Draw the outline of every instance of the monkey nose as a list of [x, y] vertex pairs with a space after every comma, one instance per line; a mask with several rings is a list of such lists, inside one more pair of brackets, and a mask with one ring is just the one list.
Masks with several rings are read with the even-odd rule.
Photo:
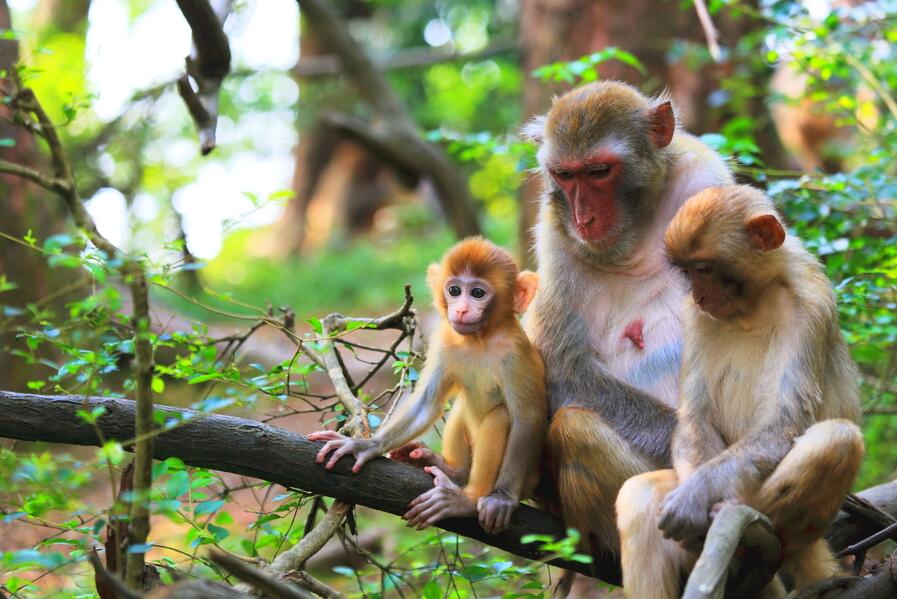
[[588, 215], [576, 215], [576, 222], [577, 226], [582, 227], [589, 227], [594, 223], [595, 219], [595, 215], [590, 214]]

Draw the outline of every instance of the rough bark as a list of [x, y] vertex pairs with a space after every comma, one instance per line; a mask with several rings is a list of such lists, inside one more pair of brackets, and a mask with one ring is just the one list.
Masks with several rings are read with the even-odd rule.
[[[319, 494], [397, 515], [403, 514], [411, 500], [432, 486], [432, 478], [421, 470], [383, 458], [372, 461], [357, 475], [351, 475], [349, 460], [342, 460], [330, 473], [315, 463], [315, 455], [322, 444], [308, 441], [304, 436], [249, 420], [157, 405], [168, 417], [183, 422], [170, 432], [162, 433], [153, 441], [155, 459], [177, 456], [187, 464], [259, 478], [291, 488]], [[99, 445], [96, 430], [76, 416], [77, 410], [103, 406], [106, 411], [97, 421], [105, 439], [130, 440], [134, 437], [135, 402], [123, 399], [74, 396], [47, 396], [0, 391], [0, 437], [80, 445]], [[528, 506], [521, 506], [515, 514], [510, 529], [496, 535], [486, 534], [474, 518], [450, 519], [440, 523], [440, 528], [466, 536], [529, 559], [544, 560], [547, 556], [532, 545], [520, 543], [521, 536], [532, 533], [564, 536], [564, 527], [555, 516]], [[597, 577], [611, 583], [619, 583], [619, 569], [616, 563], [598, 563], [594, 573], [589, 565], [552, 558], [551, 564]]]

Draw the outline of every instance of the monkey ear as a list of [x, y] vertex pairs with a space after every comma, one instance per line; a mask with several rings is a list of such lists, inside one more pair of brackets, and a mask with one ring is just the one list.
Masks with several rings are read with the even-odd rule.
[[786, 234], [783, 226], [777, 217], [772, 214], [761, 214], [748, 220], [746, 227], [751, 244], [757, 249], [764, 251], [769, 251], [780, 247], [784, 242]]
[[544, 136], [544, 130], [547, 117], [544, 115], [539, 115], [534, 117], [522, 126], [520, 132], [523, 137], [538, 144], [542, 143]]
[[441, 271], [440, 264], [436, 263], [433, 263], [428, 266], [427, 273], [427, 282], [434, 294], [434, 298], [438, 295], [441, 276]]
[[670, 144], [676, 127], [675, 117], [670, 100], [666, 101], [652, 109], [649, 117], [650, 129], [650, 134], [655, 145], [658, 149], [663, 148]]
[[537, 273], [530, 271], [521, 271], [517, 276], [513, 304], [514, 313], [523, 314], [529, 306], [534, 297], [537, 290], [539, 277]]

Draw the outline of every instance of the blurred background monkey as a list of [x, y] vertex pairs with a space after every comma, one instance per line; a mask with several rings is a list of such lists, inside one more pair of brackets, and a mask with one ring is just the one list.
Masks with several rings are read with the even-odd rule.
[[[490, 533], [506, 528], [519, 501], [530, 496], [538, 480], [538, 465], [547, 424], [547, 403], [542, 360], [524, 333], [517, 316], [525, 311], [537, 290], [538, 278], [534, 272], [520, 272], [507, 251], [481, 238], [465, 239], [447, 252], [440, 264], [430, 265], [428, 278], [435, 304], [443, 318], [429, 348], [421, 379], [411, 399], [369, 439], [351, 439], [328, 430], [310, 434], [309, 439], [327, 441], [318, 454], [318, 461], [331, 469], [342, 456], [352, 453], [357, 458], [352, 471], [357, 472], [365, 462], [388, 451], [400, 448], [433, 425], [443, 412], [447, 399], [456, 398], [444, 428], [442, 457], [435, 456], [415, 445], [403, 450], [413, 458], [431, 458], [427, 470], [435, 475], [435, 487], [413, 501], [404, 517], [410, 525], [422, 528], [444, 518], [479, 514], [480, 523]], [[456, 486], [467, 478], [463, 491]]]
[[[665, 243], [670, 262], [683, 272], [692, 289], [685, 311], [685, 341], [678, 422], [673, 441], [674, 470], [661, 470], [627, 480], [616, 500], [626, 596], [641, 599], [679, 597], [681, 572], [691, 567], [695, 558], [676, 542], [699, 547], [716, 507], [725, 503], [746, 503], [768, 516], [778, 531], [784, 550], [783, 568], [800, 588], [838, 572], [835, 562], [822, 536], [853, 483], [863, 455], [863, 437], [855, 423], [860, 415], [856, 372], [840, 332], [832, 289], [818, 261], [792, 236], [788, 236], [773, 203], [760, 191], [745, 185], [707, 189], [687, 201], [666, 230]], [[779, 582], [775, 580], [762, 596], [776, 597], [785, 595]]]

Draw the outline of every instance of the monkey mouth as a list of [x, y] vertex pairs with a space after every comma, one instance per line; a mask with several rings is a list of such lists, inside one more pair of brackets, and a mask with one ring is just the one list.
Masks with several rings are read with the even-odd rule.
[[466, 323], [458, 321], [451, 321], [450, 323], [453, 329], [458, 333], [462, 335], [469, 335], [477, 333], [480, 329], [481, 321], [477, 321], [469, 323]]
[[717, 320], [726, 320], [732, 318], [738, 311], [738, 304], [731, 300], [725, 300], [712, 306], [699, 306], [701, 310]]

